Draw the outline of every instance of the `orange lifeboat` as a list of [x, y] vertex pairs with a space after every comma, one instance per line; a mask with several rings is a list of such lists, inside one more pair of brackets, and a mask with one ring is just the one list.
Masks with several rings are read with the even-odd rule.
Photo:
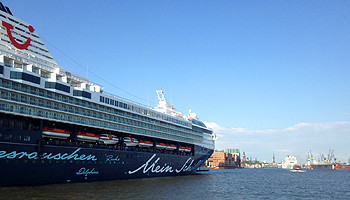
[[183, 151], [187, 152], [191, 152], [191, 148], [189, 147], [185, 147], [185, 150]]
[[140, 139], [138, 145], [141, 147], [148, 147], [146, 148], [151, 147], [153, 146], [153, 143], [149, 141], [141, 140]]
[[43, 127], [43, 137], [55, 138], [62, 139], [67, 139], [70, 135], [71, 134], [67, 131], [61, 129], [53, 128]]
[[99, 141], [99, 137], [96, 135], [92, 133], [88, 133], [78, 132], [77, 135], [77, 139], [81, 141], [90, 142], [94, 142]]
[[163, 143], [156, 143], [156, 148], [159, 149], [166, 149], [167, 146]]
[[112, 145], [117, 144], [119, 140], [118, 137], [110, 134], [101, 134], [99, 138], [100, 143], [102, 143], [108, 145]]
[[176, 146], [172, 144], [167, 144], [166, 147], [167, 150], [175, 150], [176, 148]]
[[182, 146], [179, 146], [179, 151], [182, 152], [186, 151], [186, 147]]
[[130, 147], [134, 147], [134, 146], [138, 145], [138, 140], [134, 138], [130, 137], [124, 137], [123, 140], [126, 146]]

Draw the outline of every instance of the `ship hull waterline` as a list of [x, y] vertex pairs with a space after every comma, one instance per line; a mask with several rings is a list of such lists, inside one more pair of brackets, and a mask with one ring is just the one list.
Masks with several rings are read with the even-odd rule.
[[41, 145], [25, 144], [5, 143], [1, 142], [0, 153], [0, 163], [1, 169], [0, 176], [0, 186], [27, 185], [33, 185], [72, 182], [101, 181], [106, 180], [144, 178], [155, 177], [185, 175], [192, 174], [204, 161], [208, 159], [208, 155], [202, 155], [190, 156], [148, 152], [102, 149], [96, 149], [76, 147], [67, 147], [51, 145]]

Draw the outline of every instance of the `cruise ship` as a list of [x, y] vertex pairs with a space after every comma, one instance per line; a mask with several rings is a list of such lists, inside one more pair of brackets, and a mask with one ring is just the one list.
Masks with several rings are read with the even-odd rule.
[[186, 116], [176, 111], [174, 106], [169, 104], [161, 90], [156, 91], [159, 101], [157, 107], [151, 108], [105, 92], [102, 86], [91, 83], [88, 79], [65, 70], [57, 64], [32, 25], [15, 17], [9, 8], [0, 3], [0, 161], [0, 186], [29, 185], [139, 178], [184, 175], [192, 174], [208, 159], [213, 152], [216, 138], [212, 130], [197, 118], [196, 114], [192, 112]]

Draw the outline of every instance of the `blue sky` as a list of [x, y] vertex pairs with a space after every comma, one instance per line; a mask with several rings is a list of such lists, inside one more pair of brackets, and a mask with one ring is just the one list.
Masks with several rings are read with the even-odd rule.
[[83, 76], [87, 76], [87, 67], [90, 72], [88, 76], [91, 80], [104, 86], [105, 91], [154, 107], [157, 101], [155, 89], [163, 89], [169, 99], [182, 113], [187, 114], [189, 109], [197, 113], [201, 120], [210, 124], [219, 137], [217, 149], [239, 148], [253, 158], [270, 161], [274, 152], [278, 162], [288, 155], [296, 155], [299, 160], [304, 158], [310, 149], [315, 153], [328, 153], [329, 148], [334, 148], [336, 157], [347, 162], [350, 152], [349, 144], [350, 136], [350, 1], [162, 1], [75, 1], [27, 0], [9, 1], [1, 1], [10, 8], [15, 16], [27, 22], [31, 23], [58, 63], [65, 69]]

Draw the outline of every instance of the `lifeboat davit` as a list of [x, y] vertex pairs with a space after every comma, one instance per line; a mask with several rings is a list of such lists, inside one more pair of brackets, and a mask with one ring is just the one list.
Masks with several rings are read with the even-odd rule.
[[77, 135], [77, 139], [81, 141], [92, 142], [94, 142], [99, 141], [99, 137], [96, 135], [92, 133], [88, 133], [78, 132]]
[[130, 137], [124, 137], [123, 140], [126, 146], [130, 147], [134, 147], [134, 146], [138, 145], [138, 140], [134, 138]]
[[166, 147], [166, 144], [162, 143], [156, 143], [156, 148], [159, 149], [166, 149], [167, 145]]
[[167, 144], [166, 147], [167, 150], [175, 150], [176, 148], [176, 146], [172, 144]]
[[141, 140], [140, 139], [138, 145], [141, 147], [152, 147], [153, 145], [153, 143], [149, 141]]
[[112, 145], [117, 144], [119, 140], [118, 137], [110, 134], [101, 134], [99, 138], [100, 143], [102, 143], [108, 145]]
[[67, 131], [61, 129], [53, 128], [43, 127], [43, 137], [55, 138], [62, 139], [67, 139], [70, 135], [71, 134]]

